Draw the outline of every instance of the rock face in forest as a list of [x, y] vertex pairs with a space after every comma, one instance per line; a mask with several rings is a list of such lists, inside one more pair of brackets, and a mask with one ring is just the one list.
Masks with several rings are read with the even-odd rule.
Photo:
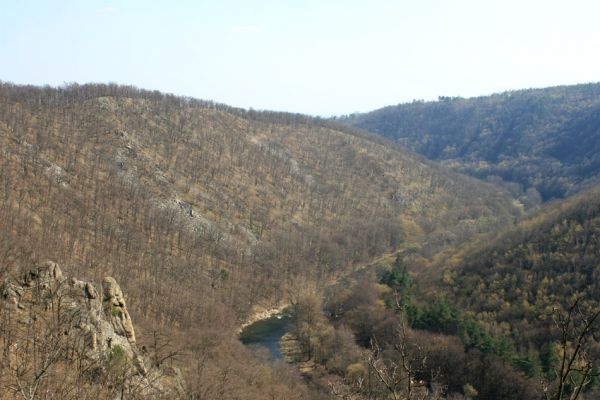
[[125, 303], [124, 297], [121, 288], [114, 278], [110, 277], [104, 278], [102, 283], [103, 293], [103, 305], [105, 316], [109, 319], [116, 334], [126, 337], [130, 343], [135, 343], [135, 335], [133, 325]]
[[20, 351], [24, 343], [33, 341], [36, 334], [49, 339], [47, 348], [38, 348], [39, 353], [61, 351], [55, 364], [63, 363], [62, 369], [72, 361], [85, 366], [85, 371], [97, 371], [89, 379], [98, 381], [100, 377], [127, 376], [131, 383], [144, 394], [176, 397], [181, 391], [182, 382], [177, 371], [165, 372], [156, 367], [137, 345], [133, 324], [127, 308], [125, 297], [117, 281], [111, 277], [104, 277], [101, 287], [101, 297], [94, 283], [65, 277], [59, 265], [50, 260], [35, 267], [16, 282], [6, 281], [0, 285], [0, 294], [3, 301], [2, 322], [6, 322], [7, 331], [20, 331], [29, 333], [16, 339], [6, 348], [14, 366], [24, 362], [29, 354]]

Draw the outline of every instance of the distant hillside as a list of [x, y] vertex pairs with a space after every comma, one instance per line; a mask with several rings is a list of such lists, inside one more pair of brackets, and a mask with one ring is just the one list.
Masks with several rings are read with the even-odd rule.
[[416, 102], [387, 107], [372, 112], [344, 117], [341, 121], [385, 136], [430, 159], [440, 161], [454, 170], [499, 183], [504, 183], [516, 196], [535, 206], [540, 193], [544, 200], [564, 197], [600, 182], [600, 84], [581, 85], [514, 91], [489, 96], [466, 99], [460, 98], [442, 98], [434, 102]]
[[[256, 361], [249, 360], [235, 339], [236, 326], [257, 307], [286, 301], [288, 292], [321, 285], [361, 264], [401, 247], [425, 257], [512, 221], [519, 212], [508, 195], [491, 185], [447, 171], [407, 152], [326, 121], [316, 120], [299, 115], [249, 112], [217, 104], [114, 85], [73, 85], [62, 88], [41, 88], [1, 84], [0, 89], [0, 271], [4, 275], [17, 275], [20, 267], [29, 267], [36, 259], [56, 259], [75, 275], [97, 283], [105, 275], [115, 276], [128, 294], [128, 308], [144, 337], [152, 337], [152, 331], [168, 332], [172, 341], [188, 358], [189, 374], [198, 374], [188, 380], [202, 386], [191, 389], [200, 398], [252, 398], [265, 391], [251, 385], [276, 385], [276, 374], [258, 381]], [[316, 398], [296, 390], [281, 393], [281, 398]], [[227, 374], [248, 383], [224, 387]]]

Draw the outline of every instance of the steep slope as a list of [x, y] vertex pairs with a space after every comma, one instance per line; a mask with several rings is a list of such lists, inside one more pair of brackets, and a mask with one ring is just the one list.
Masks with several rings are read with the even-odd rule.
[[537, 202], [539, 192], [544, 200], [563, 197], [600, 182], [600, 83], [542, 89], [514, 91], [483, 97], [466, 99], [460, 98], [445, 98], [432, 102], [416, 102], [387, 107], [371, 112], [343, 118], [343, 122], [381, 134], [430, 159], [439, 161], [455, 170], [498, 183], [504, 182], [516, 196], [533, 205]]
[[[429, 268], [409, 271], [409, 266], [399, 253], [392, 265], [383, 265], [352, 276], [331, 287], [323, 307], [313, 298], [307, 297], [294, 308], [294, 326], [292, 332], [302, 350], [300, 359], [305, 360], [307, 355], [353, 385], [355, 392], [367, 391], [360, 381], [349, 371], [367, 370], [369, 364], [380, 373], [388, 373], [383, 365], [393, 365], [393, 373], [404, 374], [404, 381], [418, 375], [430, 391], [436, 383], [447, 389], [448, 399], [455, 393], [467, 394], [466, 382], [481, 399], [514, 399], [565, 398], [598, 399], [600, 391], [600, 382], [596, 377], [600, 360], [599, 332], [600, 324], [600, 187], [559, 203], [556, 202], [534, 216], [515, 225], [464, 244], [460, 248], [441, 253]], [[354, 348], [358, 344], [387, 360], [376, 365]], [[421, 370], [403, 369], [400, 362], [427, 354], [417, 364]], [[391, 390], [406, 389], [395, 380], [394, 385]]]
[[504, 334], [519, 338], [519, 343], [534, 343], [538, 349], [549, 340], [548, 333], [554, 322], [547, 316], [552, 315], [554, 307], [565, 307], [581, 296], [586, 307], [598, 308], [600, 296], [600, 189], [595, 189], [550, 207], [501, 234], [495, 240], [473, 244], [447, 261], [453, 268], [446, 272], [444, 279], [454, 301], [463, 308], [475, 313], [499, 334]]
[[[98, 283], [106, 275], [115, 276], [129, 295], [129, 310], [143, 331], [166, 331], [189, 357], [204, 360], [193, 381], [205, 385], [193, 390], [211, 390], [220, 394], [220, 373], [253, 374], [241, 366], [251, 365], [235, 345], [235, 326], [258, 304], [274, 304], [299, 287], [318, 286], [368, 260], [398, 248], [410, 249], [421, 257], [429, 257], [444, 248], [512, 221], [519, 212], [507, 194], [491, 186], [444, 170], [402, 150], [326, 122], [297, 115], [249, 112], [211, 103], [112, 85], [74, 85], [60, 89], [16, 86], [4, 83], [0, 88], [0, 224], [3, 274], [15, 274], [20, 266], [29, 267], [31, 259], [50, 258], [65, 264], [73, 274]], [[226, 387], [232, 392], [217, 398], [226, 398], [250, 390], [242, 384]], [[189, 365], [200, 365], [197, 359]]]

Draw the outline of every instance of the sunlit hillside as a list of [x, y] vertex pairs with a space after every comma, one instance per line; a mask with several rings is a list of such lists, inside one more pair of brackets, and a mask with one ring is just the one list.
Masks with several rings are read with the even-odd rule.
[[286, 303], [289, 294], [299, 287], [319, 287], [363, 264], [393, 250], [406, 249], [423, 263], [440, 250], [513, 221], [520, 213], [507, 194], [488, 184], [450, 172], [384, 142], [339, 126], [299, 115], [249, 112], [216, 104], [113, 85], [74, 85], [58, 89], [5, 85], [0, 86], [0, 211], [3, 263], [13, 277], [37, 260], [52, 259], [62, 264], [72, 274], [98, 283], [106, 275], [116, 276], [127, 295], [132, 318], [144, 332], [158, 331], [172, 335], [172, 342], [184, 352], [187, 361], [199, 356], [209, 364], [207, 386], [213, 385], [221, 369], [233, 364], [243, 376], [244, 362], [227, 359], [244, 356], [235, 342], [236, 329], [255, 307]]

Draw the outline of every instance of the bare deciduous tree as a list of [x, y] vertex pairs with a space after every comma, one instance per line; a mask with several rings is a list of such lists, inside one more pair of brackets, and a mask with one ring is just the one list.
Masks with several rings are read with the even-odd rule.
[[599, 375], [594, 372], [595, 361], [590, 351], [590, 342], [598, 340], [598, 323], [600, 315], [600, 309], [584, 309], [582, 297], [578, 297], [565, 311], [555, 308], [553, 317], [555, 326], [559, 329], [559, 343], [560, 351], [559, 366], [555, 369], [556, 381], [552, 383], [543, 382], [544, 396], [545, 400], [562, 400], [566, 399], [573, 400], [580, 398], [584, 389], [592, 382], [592, 377]]
[[432, 400], [441, 399], [444, 394], [444, 389], [435, 384], [435, 376], [431, 376], [426, 380], [419, 376], [421, 371], [426, 370], [427, 359], [422, 348], [418, 345], [410, 343], [407, 328], [404, 323], [399, 323], [397, 330], [397, 339], [390, 350], [381, 349], [375, 340], [372, 341], [372, 350], [368, 358], [368, 363], [375, 372], [377, 377], [387, 390], [390, 396], [395, 400]]

